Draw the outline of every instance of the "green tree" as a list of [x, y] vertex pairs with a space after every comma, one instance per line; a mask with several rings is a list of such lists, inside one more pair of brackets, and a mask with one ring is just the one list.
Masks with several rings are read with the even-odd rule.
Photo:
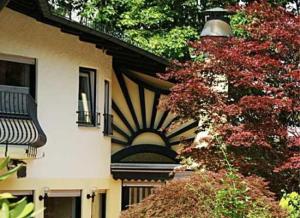
[[[218, 0], [153, 0], [149, 1], [145, 0], [49, 0], [55, 12], [70, 19], [75, 19], [84, 24], [105, 32], [112, 34], [123, 39], [128, 42], [161, 56], [171, 59], [184, 59], [189, 58], [187, 42], [188, 41], [197, 39], [203, 26], [204, 20], [200, 12], [209, 8], [218, 7], [228, 7], [241, 1], [237, 0], [226, 0], [222, 1]], [[283, 6], [292, 5], [295, 7], [289, 9], [299, 12], [299, 0], [269, 0], [274, 4]], [[243, 0], [247, 5], [251, 0]]]
[[222, 6], [227, 6], [239, 2], [236, 0], [218, 1], [214, 0], [207, 1], [187, 0], [155, 0], [151, 1], [141, 0], [73, 0], [49, 0], [56, 14], [71, 18], [76, 18], [80, 22], [91, 26], [102, 31], [116, 35], [133, 44], [161, 56], [171, 59], [183, 59], [189, 57], [187, 41], [198, 39], [204, 21], [199, 12], [211, 7]]

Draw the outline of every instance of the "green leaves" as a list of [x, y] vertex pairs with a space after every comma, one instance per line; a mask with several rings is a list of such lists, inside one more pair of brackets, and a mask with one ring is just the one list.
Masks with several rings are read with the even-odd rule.
[[8, 171], [1, 175], [0, 176], [0, 181], [1, 181], [5, 180], [13, 174], [17, 172], [20, 168], [21, 166], [22, 168], [22, 165], [18, 165], [18, 166]]
[[296, 218], [300, 217], [300, 194], [299, 194], [296, 192], [292, 192], [288, 194], [283, 194], [285, 195], [281, 198], [280, 203], [279, 205], [283, 208], [287, 210], [289, 213], [289, 217], [292, 218]]
[[163, 56], [172, 59], [180, 58], [189, 57], [189, 53], [187, 43], [187, 41], [195, 39], [198, 37], [198, 32], [194, 28], [187, 26], [189, 27], [176, 27], [168, 31], [161, 32], [159, 31], [153, 32], [145, 30], [129, 30], [125, 31], [125, 36], [129, 39], [131, 43], [139, 46], [160, 56]]
[[[28, 203], [26, 199], [27, 198], [24, 198], [14, 203], [10, 203], [10, 200], [15, 199], [15, 198], [12, 194], [8, 193], [1, 193], [0, 196], [0, 217], [3, 218], [22, 218], [33, 217], [34, 215], [34, 204], [32, 203]], [[0, 181], [6, 180], [8, 177], [17, 172], [22, 165], [20, 163], [19, 165], [7, 171], [0, 175]], [[3, 170], [8, 165], [10, 161], [10, 157], [6, 157], [0, 164], [0, 170]]]
[[[2, 181], [6, 179], [10, 176], [18, 171], [22, 165], [20, 163], [18, 166], [12, 169], [11, 169], [0, 175], [0, 181]], [[10, 160], [9, 156], [8, 158], [7, 156], [0, 164], [0, 170], [3, 170], [8, 164]]]
[[9, 208], [8, 203], [4, 202], [5, 203], [2, 203], [0, 211], [0, 217], [3, 218], [9, 218]]
[[[77, 0], [72, 5], [70, 0], [65, 2], [61, 0], [49, 0], [52, 4], [55, 11], [59, 14], [68, 17], [77, 14], [76, 19], [81, 21], [86, 24], [101, 31], [105, 31], [113, 35], [117, 35], [126, 41], [158, 55], [171, 59], [178, 59], [189, 58], [187, 45], [187, 41], [196, 39], [199, 35], [202, 22], [199, 18], [199, 10], [205, 6], [199, 8], [199, 2], [192, 0], [167, 0], [163, 1], [159, 0], [148, 1], [144, 0], [109, 0], [105, 1], [95, 0], [87, 0], [89, 1]], [[68, 12], [69, 9], [73, 10], [73, 13]], [[74, 11], [75, 7], [78, 11]]]
[[240, 11], [232, 16], [231, 15], [231, 19], [230, 23], [232, 28], [233, 33], [236, 37], [247, 38], [250, 36], [248, 32], [245, 30], [244, 26], [251, 23], [252, 21], [251, 17], [250, 17], [243, 12]]
[[1, 193], [0, 196], [0, 202], [2, 200], [15, 198], [12, 194], [8, 193]]
[[[154, 53], [169, 59], [182, 59], [189, 58], [188, 48], [186, 41], [197, 39], [203, 26], [203, 19], [200, 15], [200, 11], [215, 7], [226, 7], [234, 5], [241, 1], [235, 0], [228, 0], [224, 1], [216, 0], [202, 0], [198, 1], [194, 0], [152, 0], [150, 1], [144, 0], [48, 0], [55, 14], [67, 17], [72, 18], [100, 31], [103, 31], [113, 35], [117, 35], [128, 42]], [[246, 38], [249, 36], [243, 27], [246, 23], [251, 22], [251, 18], [247, 17], [244, 13], [238, 13], [232, 17], [232, 25], [235, 36]], [[294, 2], [294, 0], [271, 0], [273, 4], [286, 6], [290, 2]], [[243, 3], [247, 4], [250, 0], [244, 0]]]
[[8, 158], [7, 156], [4, 160], [4, 162], [3, 160], [0, 164], [0, 170], [4, 169], [8, 164], [10, 160], [9, 156]]
[[[22, 165], [23, 164], [19, 164], [18, 166], [12, 169], [11, 169], [0, 175], [0, 181], [2, 181], [6, 179], [10, 176], [18, 171]], [[8, 158], [7, 156], [0, 164], [0, 170], [3, 170], [8, 164], [10, 160], [9, 156]]]
[[132, 7], [130, 11], [125, 12], [119, 17], [121, 18], [118, 23], [118, 25], [124, 29], [133, 28], [140, 28], [144, 29], [153, 30], [159, 28], [163, 25], [171, 25], [173, 21], [174, 23], [174, 19], [171, 15], [171, 9], [167, 6], [161, 7], [157, 5], [145, 8], [143, 4], [141, 7], [137, 6]]
[[15, 203], [9, 203], [8, 199], [14, 198], [13, 197], [13, 196], [7, 193], [4, 194], [8, 197], [4, 199], [3, 198], [0, 200], [1, 206], [0, 213], [0, 217], [3, 218], [22, 218], [33, 217], [34, 205], [33, 203], [28, 203], [26, 199], [27, 198], [24, 198], [19, 201]]

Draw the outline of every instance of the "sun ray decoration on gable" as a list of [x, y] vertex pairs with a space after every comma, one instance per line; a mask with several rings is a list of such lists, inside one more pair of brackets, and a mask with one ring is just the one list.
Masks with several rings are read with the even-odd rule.
[[[115, 72], [113, 76], [113, 95], [112, 106], [114, 118], [113, 127], [113, 139], [112, 137], [113, 149], [112, 162], [160, 162], [166, 157], [165, 161], [174, 163], [178, 162], [177, 158], [176, 147], [183, 141], [192, 141], [195, 135], [195, 130], [198, 125], [198, 121], [190, 121], [181, 125], [173, 130], [167, 131], [170, 126], [178, 117], [169, 111], [158, 108], [160, 98], [167, 95], [170, 91], [157, 84], [153, 84], [141, 77], [137, 76], [137, 73], [130, 72], [125, 69], [115, 67]], [[147, 160], [146, 153], [152, 154], [152, 161]], [[136, 159], [130, 160], [129, 156], [133, 155]]]

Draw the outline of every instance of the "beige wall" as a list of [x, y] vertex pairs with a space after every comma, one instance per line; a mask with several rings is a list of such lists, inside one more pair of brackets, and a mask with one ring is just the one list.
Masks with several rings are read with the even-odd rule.
[[[78, 127], [76, 123], [77, 119], [79, 71], [79, 67], [85, 67], [97, 69], [97, 112], [103, 113], [104, 79], [111, 80], [112, 68], [112, 58], [106, 55], [93, 44], [86, 43], [79, 41], [78, 37], [63, 33], [57, 28], [46, 25], [26, 16], [6, 8], [0, 13], [0, 54], [21, 56], [37, 59], [37, 93], [38, 117], [41, 125], [48, 138], [47, 144], [39, 150], [38, 156], [46, 155], [42, 158], [27, 161], [27, 177], [23, 179], [12, 178], [8, 181], [0, 184], [0, 190], [34, 190], [35, 194], [34, 198], [37, 209], [43, 207], [43, 203], [38, 200], [38, 195], [42, 193], [43, 187], [62, 190], [73, 189], [82, 190], [82, 218], [91, 217], [91, 202], [84, 197], [93, 188], [108, 190], [108, 198], [110, 203], [107, 204], [108, 218], [118, 217], [120, 209], [120, 182], [112, 180], [110, 171], [111, 138], [103, 136], [102, 131], [103, 123], [100, 128], [94, 127]], [[37, 217], [44, 217], [42, 213]]]
[[38, 22], [28, 17], [5, 8], [0, 14], [0, 52], [4, 54], [8, 54], [28, 57], [37, 59], [37, 92], [38, 114], [40, 123], [47, 136], [48, 140], [47, 144], [39, 150], [40, 154], [44, 152], [46, 157], [28, 162], [28, 178], [109, 178], [110, 152], [110, 138], [103, 136], [101, 128], [78, 127], [76, 123], [77, 119], [78, 91], [78, 72], [80, 66], [97, 69], [97, 111], [103, 113], [103, 88], [104, 78], [110, 78], [112, 70], [111, 62], [111, 57], [103, 54], [101, 50], [95, 48], [95, 45], [81, 42], [77, 37], [62, 33], [59, 29]]

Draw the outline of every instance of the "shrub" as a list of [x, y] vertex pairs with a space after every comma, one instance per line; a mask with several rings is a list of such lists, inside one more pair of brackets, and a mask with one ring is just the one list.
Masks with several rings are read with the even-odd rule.
[[132, 206], [126, 211], [122, 212], [121, 218], [154, 218], [191, 218], [195, 217], [200, 218], [221, 218], [225, 217], [232, 218], [278, 218], [287, 217], [287, 214], [280, 207], [274, 199], [274, 194], [268, 190], [267, 184], [263, 179], [256, 177], [245, 177], [234, 172], [221, 171], [217, 173], [216, 172], [198, 172], [187, 178], [179, 180], [174, 180], [159, 188], [151, 195], [140, 203]]
[[300, 194], [299, 194], [295, 192], [291, 192], [293, 193], [286, 194], [281, 198], [280, 202], [280, 206], [285, 209], [289, 212], [289, 217], [292, 218], [299, 218], [300, 216]]

